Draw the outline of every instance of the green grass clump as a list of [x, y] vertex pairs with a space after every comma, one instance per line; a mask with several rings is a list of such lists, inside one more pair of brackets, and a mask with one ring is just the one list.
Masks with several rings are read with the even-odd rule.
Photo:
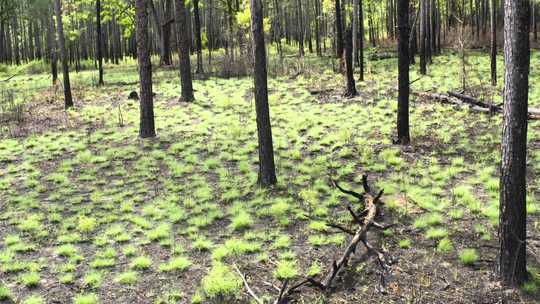
[[536, 282], [534, 281], [528, 281], [521, 286], [521, 290], [525, 293], [529, 295], [535, 295], [538, 293], [539, 289], [539, 288]]
[[427, 239], [440, 239], [445, 238], [448, 236], [448, 232], [447, 229], [443, 228], [430, 228], [426, 231], [425, 235]]
[[98, 302], [98, 297], [94, 294], [82, 294], [76, 296], [73, 301], [74, 304], [97, 304]]
[[398, 242], [398, 246], [403, 249], [407, 249], [411, 248], [412, 244], [411, 245], [411, 240], [409, 239], [403, 239]]
[[188, 258], [184, 257], [176, 257], [171, 260], [167, 263], [160, 265], [159, 270], [165, 272], [178, 271], [182, 271], [186, 270], [191, 266], [191, 262]]
[[453, 250], [453, 246], [451, 240], [449, 240], [448, 238], [444, 238], [438, 241], [437, 250], [439, 252], [445, 253], [449, 252]]
[[29, 287], [35, 287], [38, 285], [39, 285], [41, 279], [39, 273], [35, 272], [31, 271], [33, 272], [28, 272], [21, 275], [20, 277], [20, 281], [24, 286]]
[[251, 216], [248, 212], [244, 211], [242, 211], [232, 218], [230, 226], [233, 230], [243, 230], [248, 228], [253, 225], [253, 220]]
[[202, 286], [203, 290], [207, 297], [211, 298], [222, 297], [228, 297], [236, 295], [241, 289], [242, 285], [241, 278], [236, 275], [229, 267], [219, 262], [214, 264], [209, 272], [202, 280]]
[[274, 272], [274, 275], [277, 279], [282, 280], [286, 280], [293, 279], [298, 276], [298, 270], [296, 261], [292, 260], [284, 260], [279, 262]]
[[96, 289], [100, 287], [102, 282], [102, 274], [99, 272], [94, 271], [89, 273], [84, 276], [83, 281], [85, 285], [90, 287], [91, 288]]
[[46, 303], [44, 299], [40, 296], [36, 295], [32, 295], [28, 297], [21, 303], [24, 304], [44, 304]]
[[139, 256], [141, 257], [136, 257], [131, 263], [130, 267], [133, 269], [138, 270], [145, 270], [150, 268], [152, 264], [152, 259], [148, 257], [144, 256]]
[[11, 291], [7, 286], [1, 285], [0, 286], [0, 301], [6, 301], [12, 299], [13, 296]]
[[123, 285], [134, 285], [138, 280], [138, 273], [134, 271], [125, 271], [127, 272], [120, 273], [120, 274], [116, 276], [115, 281], [116, 282]]
[[443, 222], [443, 218], [441, 214], [437, 213], [429, 213], [431, 214], [424, 215], [415, 220], [414, 225], [415, 228], [420, 229], [426, 228], [432, 226], [438, 225], [442, 223]]
[[91, 233], [95, 231], [97, 226], [97, 221], [95, 218], [91, 217], [82, 216], [78, 218], [77, 230], [82, 233]]
[[459, 252], [459, 258], [461, 262], [461, 263], [467, 266], [471, 266], [479, 260], [479, 256], [476, 250], [474, 249], [465, 249]]

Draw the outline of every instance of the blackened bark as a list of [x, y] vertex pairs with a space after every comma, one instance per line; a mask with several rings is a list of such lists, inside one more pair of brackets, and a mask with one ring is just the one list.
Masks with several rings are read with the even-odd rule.
[[16, 65], [20, 65], [21, 63], [19, 47], [19, 38], [18, 25], [16, 15], [16, 13], [14, 12], [11, 19], [11, 24], [13, 36], [13, 47], [14, 57]]
[[188, 32], [187, 15], [185, 5], [185, 0], [177, 0], [176, 10], [177, 28], [179, 43], [178, 43], [180, 66], [180, 74], [182, 90], [180, 101], [189, 102], [195, 101], [194, 99], [192, 79], [190, 57], [190, 38]]
[[321, 17], [321, 11], [320, 4], [319, 0], [314, 0], [315, 4], [315, 38], [316, 50], [317, 56], [322, 57], [321, 41], [320, 37], [321, 31], [320, 21]]
[[200, 15], [199, 6], [199, 0], [193, 0], [194, 10], [195, 36], [195, 40], [197, 55], [197, 64], [196, 73], [204, 73], [203, 66], [202, 48], [201, 29]]
[[409, 56], [409, 0], [398, 0], [397, 25], [398, 23], [398, 97], [397, 124], [398, 142], [401, 144], [410, 144], [409, 123], [409, 65], [410, 61]]
[[524, 283], [527, 277], [526, 260], [526, 225], [527, 221], [526, 204], [527, 115], [529, 83], [530, 50], [529, 45], [529, 0], [506, 0], [504, 7], [504, 36], [505, 82], [503, 116], [503, 132], [501, 146], [502, 151], [501, 164], [499, 235], [500, 248], [499, 257], [499, 271], [504, 282], [508, 284], [517, 285]]
[[500, 244], [499, 261], [499, 269], [502, 280], [508, 284], [519, 285], [525, 282], [527, 277], [526, 262], [526, 166], [528, 91], [529, 87], [528, 82], [530, 59], [529, 32], [529, 10], [530, 6], [528, 0], [506, 0], [504, 8], [504, 31], [505, 81], [503, 116], [503, 130], [501, 146], [502, 153], [501, 162], [499, 239]]
[[335, 13], [336, 41], [336, 57], [338, 58], [342, 58], [344, 49], [343, 44], [343, 29], [341, 11], [342, 13], [341, 7], [340, 0], [335, 0]]
[[54, 21], [51, 15], [47, 19], [48, 22], [47, 27], [47, 43], [49, 54], [48, 52], [51, 67], [52, 81], [53, 86], [55, 85], [58, 79], [57, 58], [56, 50], [57, 48], [56, 39], [54, 39], [55, 35], [55, 30]]
[[103, 44], [102, 41], [101, 18], [101, 0], [96, 0], [96, 49], [98, 65], [99, 81], [99, 85], [103, 85], [104, 84], [103, 75], [103, 59], [102, 48]]
[[250, 0], [251, 8], [251, 25], [253, 41], [253, 50], [255, 63], [254, 68], [255, 101], [257, 121], [259, 152], [259, 170], [258, 183], [263, 186], [269, 186], [277, 183], [275, 168], [270, 116], [269, 111], [268, 97], [267, 78], [266, 53], [263, 25], [263, 9], [261, 0]]
[[63, 30], [62, 15], [61, 0], [55, 0], [55, 11], [57, 23], [58, 44], [60, 51], [63, 73], [64, 94], [65, 100], [65, 108], [67, 109], [74, 106], [73, 105], [72, 95], [71, 91], [69, 73], [68, 60], [65, 43], [65, 39]]
[[497, 47], [497, 19], [496, 12], [497, 6], [496, 4], [497, 0], [491, 0], [492, 4], [491, 11], [491, 51], [490, 55], [491, 65], [491, 84], [496, 87], [497, 81], [497, 67], [496, 63]]
[[161, 49], [162, 47], [163, 53], [163, 60], [162, 65], [167, 65], [167, 66], [172, 64], [171, 47], [171, 43], [170, 39], [171, 35], [171, 23], [173, 23], [172, 10], [173, 10], [172, 5], [172, 0], [165, 0], [164, 7], [164, 21], [162, 27], [163, 39], [161, 40], [162, 44]]
[[430, 0], [420, 0], [420, 20], [421, 18], [420, 25], [420, 63], [420, 74], [425, 75], [427, 74], [427, 37], [426, 29], [427, 27], [427, 8], [426, 1]]
[[304, 57], [305, 53], [304, 48], [304, 29], [303, 22], [302, 5], [301, 0], [297, 0], [297, 15], [298, 29], [297, 27], [298, 33], [299, 53], [299, 57]]
[[359, 66], [360, 70], [359, 81], [364, 81], [364, 46], [365, 30], [364, 25], [363, 6], [363, 2], [362, 0], [358, 0], [359, 2], [359, 12], [358, 10], [359, 18], [359, 29], [360, 33], [359, 36]]
[[355, 84], [354, 75], [353, 57], [352, 34], [352, 29], [348, 28], [346, 32], [345, 43], [345, 64], [347, 84], [346, 92], [344, 94], [345, 97], [353, 97], [358, 95]]
[[152, 67], [150, 57], [148, 30], [148, 13], [146, 0], [136, 0], [135, 4], [136, 16], [136, 34], [140, 84], [140, 129], [139, 134], [141, 138], [155, 137], [154, 115], [153, 108], [152, 77]]

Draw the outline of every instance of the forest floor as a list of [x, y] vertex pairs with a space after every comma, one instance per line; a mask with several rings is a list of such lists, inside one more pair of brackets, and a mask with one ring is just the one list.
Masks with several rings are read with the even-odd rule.
[[[540, 300], [540, 149], [540, 121], [530, 121], [528, 172], [528, 261], [533, 278], [520, 290], [503, 287], [496, 276], [498, 205], [501, 115], [476, 112], [412, 96], [411, 109], [411, 146], [402, 147], [392, 144], [396, 117], [396, 59], [368, 62], [365, 82], [358, 84], [359, 97], [342, 99], [343, 78], [324, 62], [310, 56], [305, 59], [303, 74], [273, 78], [269, 80], [271, 114], [279, 184], [272, 191], [257, 188], [257, 140], [251, 78], [195, 80], [196, 103], [179, 103], [179, 78], [175, 69], [156, 69], [154, 79], [157, 139], [138, 140], [138, 103], [127, 99], [130, 92], [137, 89], [137, 72], [133, 61], [114, 67], [107, 64], [104, 87], [94, 87], [96, 71], [72, 73], [76, 109], [63, 112], [61, 88], [56, 92], [50, 88], [48, 74], [20, 75], [0, 85], [4, 102], [11, 97], [24, 103], [18, 123], [3, 123], [0, 144], [0, 303], [250, 303], [251, 299], [234, 267], [245, 273], [252, 289], [268, 303], [278, 295], [274, 287], [307, 275], [321, 277], [346, 245], [349, 237], [326, 226], [327, 221], [347, 223], [349, 215], [343, 206], [349, 199], [331, 186], [329, 174], [347, 188], [360, 191], [362, 174], [367, 174], [373, 187], [385, 190], [383, 211], [378, 220], [393, 227], [382, 231], [372, 230], [368, 235], [374, 246], [383, 250], [390, 265], [388, 272], [382, 273], [375, 257], [360, 249], [351, 263], [335, 282], [332, 292], [325, 295], [307, 286], [294, 296], [294, 303], [534, 303]], [[413, 92], [460, 90], [461, 80], [459, 57], [450, 53], [435, 58], [428, 75], [413, 83]], [[502, 78], [497, 88], [489, 87], [489, 58], [486, 54], [472, 53], [468, 59], [467, 94], [501, 103]], [[540, 52], [533, 52], [530, 104], [540, 108]], [[410, 80], [419, 78], [414, 67]]]

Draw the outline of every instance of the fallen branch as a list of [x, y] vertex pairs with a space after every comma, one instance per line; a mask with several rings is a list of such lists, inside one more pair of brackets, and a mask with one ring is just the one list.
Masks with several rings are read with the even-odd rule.
[[248, 293], [258, 304], [264, 304], [264, 303], [253, 291], [250, 287], [248, 283], [245, 275], [243, 274], [242, 273], [236, 265], [234, 265], [234, 268], [241, 278]]
[[[335, 228], [347, 234], [353, 236], [338, 260], [333, 261], [322, 281], [318, 281], [311, 277], [305, 278], [293, 285], [290, 285], [288, 280], [284, 281], [273, 304], [284, 304], [289, 303], [291, 297], [298, 289], [304, 286], [310, 286], [318, 289], [324, 292], [330, 289], [335, 279], [344, 268], [348, 265], [351, 258], [356, 252], [359, 243], [363, 244], [369, 253], [375, 254], [381, 268], [386, 271], [388, 267], [384, 254], [380, 251], [374, 248], [367, 240], [367, 233], [372, 226], [380, 229], [387, 228], [374, 220], [378, 213], [378, 207], [381, 203], [380, 199], [384, 191], [377, 192], [373, 192], [368, 183], [368, 179], [365, 174], [362, 178], [364, 193], [362, 194], [342, 188], [339, 183], [330, 177], [331, 182], [337, 189], [346, 194], [357, 198], [364, 207], [364, 211], [357, 214], [348, 203], [346, 207], [352, 218], [352, 223], [358, 225], [355, 231], [336, 223], [327, 223], [326, 225], [330, 227]], [[237, 271], [243, 280], [248, 294], [259, 304], [263, 303], [260, 299], [249, 286], [245, 277], [235, 265]], [[381, 276], [381, 285], [385, 282], [384, 273]], [[273, 284], [265, 282], [265, 284], [271, 286], [277, 290], [278, 288]]]
[[[452, 92], [448, 92], [448, 95], [441, 94], [437, 93], [421, 92], [411, 92], [411, 94], [420, 97], [427, 99], [434, 100], [447, 104], [451, 104], [460, 106], [469, 105], [470, 110], [478, 112], [491, 113], [502, 113], [503, 111], [502, 107], [497, 105], [489, 104], [481, 101], [470, 96], [459, 93]], [[528, 108], [528, 120], [540, 120], [540, 109], [532, 108]]]
[[15, 74], [11, 76], [6, 79], [0, 81], [1, 82], [7, 82], [13, 78], [17, 76], [17, 74]]

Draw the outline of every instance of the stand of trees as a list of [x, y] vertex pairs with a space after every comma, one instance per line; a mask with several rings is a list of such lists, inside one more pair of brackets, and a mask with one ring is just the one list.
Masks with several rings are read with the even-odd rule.
[[[178, 52], [182, 102], [194, 101], [190, 55], [196, 53], [196, 74], [212, 70], [212, 51], [224, 48], [227, 63], [246, 60], [246, 46], [251, 41], [259, 149], [259, 183], [267, 187], [277, 182], [274, 161], [267, 78], [267, 42], [275, 45], [279, 56], [283, 59], [283, 44], [298, 47], [298, 57], [304, 57], [306, 50], [319, 56], [329, 55], [341, 59], [347, 81], [346, 97], [357, 95], [354, 75], [357, 70], [360, 81], [364, 79], [364, 38], [373, 46], [397, 45], [398, 59], [398, 81], [397, 142], [406, 146], [411, 142], [409, 126], [409, 100], [410, 90], [409, 67], [418, 51], [421, 74], [428, 74], [428, 66], [444, 47], [456, 43], [464, 44], [465, 30], [473, 44], [490, 45], [492, 85], [496, 84], [497, 33], [504, 30], [505, 88], [504, 93], [499, 235], [500, 239], [499, 269], [503, 280], [510, 284], [522, 284], [526, 278], [526, 216], [525, 207], [528, 80], [530, 53], [529, 39], [537, 39], [537, 4], [524, 0], [477, 0], [468, 2], [455, 0], [388, 0], [384, 1], [338, 0], [226, 0], [222, 1], [206, 0], [0, 0], [0, 63], [18, 65], [35, 60], [42, 60], [50, 65], [53, 84], [58, 79], [57, 60], [61, 59], [65, 105], [66, 109], [74, 106], [70, 85], [70, 65], [76, 71], [81, 70], [83, 61], [93, 62], [99, 74], [99, 84], [105, 84], [103, 62], [117, 64], [126, 56], [137, 57], [140, 79], [140, 138], [156, 137], [153, 108], [151, 55], [159, 55], [159, 65], [173, 65], [173, 53]], [[208, 51], [208, 66], [204, 69], [203, 50]]]

